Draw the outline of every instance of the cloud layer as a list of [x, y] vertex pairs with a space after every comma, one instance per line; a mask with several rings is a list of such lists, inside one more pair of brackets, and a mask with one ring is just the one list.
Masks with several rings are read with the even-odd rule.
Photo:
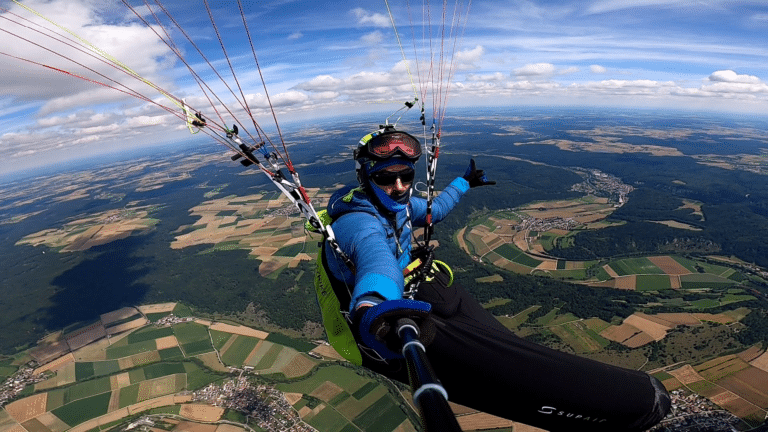
[[[302, 1], [252, 5], [246, 15], [273, 106], [282, 118], [382, 109], [381, 102], [402, 102], [418, 96], [430, 104], [431, 92], [450, 94], [450, 105], [583, 105], [646, 106], [768, 113], [768, 49], [756, 43], [768, 30], [768, 3], [755, 1], [711, 1], [689, 5], [670, 0], [587, 1], [582, 3], [537, 1], [474, 3], [469, 18], [461, 14], [442, 27], [437, 10], [426, 11], [391, 1], [391, 20], [386, 8], [363, 8], [354, 3]], [[257, 119], [269, 119], [269, 104], [251, 53], [250, 44], [237, 19], [239, 12], [226, 2], [212, 6], [221, 35], [216, 36], [203, 6], [177, 0], [164, 1], [169, 11], [195, 40], [196, 47], [185, 41], [183, 33], [159, 10], [137, 5], [136, 10], [154, 25], [147, 27], [128, 10], [105, 0], [30, 0], [23, 3], [44, 13], [72, 34], [13, 4], [3, 13], [0, 37], [0, 146], [6, 170], [29, 158], [65, 150], [67, 155], [88, 155], [97, 146], [114, 148], [184, 138], [185, 123], [159, 104], [179, 114], [181, 110], [158, 90], [131, 76], [133, 72], [173, 95], [186, 98], [188, 103], [219, 123], [213, 105], [228, 125], [233, 122], [224, 105], [247, 119], [235, 97], [242, 98], [218, 43], [221, 36], [248, 104]], [[71, 48], [79, 44], [75, 35], [103, 49], [130, 67], [130, 73], [94, 57], [92, 48]], [[222, 100], [209, 99], [174, 53], [176, 48]], [[223, 85], [196, 50], [201, 49], [230, 87]], [[137, 91], [155, 102], [147, 103], [123, 93]], [[178, 45], [168, 45], [158, 38], [168, 33]], [[163, 27], [154, 22], [153, 12], [162, 18]], [[96, 84], [72, 76], [77, 75], [105, 84]], [[398, 25], [398, 35], [392, 30], [392, 19]], [[307, 14], [294, 13], [301, 7]]]

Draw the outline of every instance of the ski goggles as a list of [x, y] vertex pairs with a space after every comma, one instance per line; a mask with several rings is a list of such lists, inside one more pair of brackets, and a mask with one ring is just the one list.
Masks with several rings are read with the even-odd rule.
[[412, 183], [415, 177], [415, 170], [412, 168], [407, 168], [403, 170], [393, 172], [384, 170], [375, 172], [370, 174], [370, 179], [376, 184], [380, 186], [394, 186], [398, 178], [399, 178], [403, 184], [408, 184]]
[[416, 160], [422, 155], [421, 147], [417, 139], [407, 133], [401, 132], [387, 132], [376, 135], [372, 134], [360, 140], [365, 144], [365, 151], [370, 158], [377, 159], [387, 159], [399, 154], [410, 160]]

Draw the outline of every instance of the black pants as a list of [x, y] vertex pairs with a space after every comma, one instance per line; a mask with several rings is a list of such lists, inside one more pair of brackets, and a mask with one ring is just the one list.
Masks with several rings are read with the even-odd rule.
[[[505, 418], [552, 431], [643, 431], [658, 423], [670, 409], [670, 397], [660, 382], [646, 373], [617, 367], [550, 349], [518, 337], [506, 328], [462, 288], [456, 285], [445, 287], [446, 277], [440, 273], [435, 281], [420, 286], [416, 299], [433, 304], [432, 317], [436, 326], [436, 338], [427, 348], [428, 357], [453, 402]], [[408, 379], [404, 361], [379, 362], [363, 355], [363, 365], [388, 377], [407, 383]]]

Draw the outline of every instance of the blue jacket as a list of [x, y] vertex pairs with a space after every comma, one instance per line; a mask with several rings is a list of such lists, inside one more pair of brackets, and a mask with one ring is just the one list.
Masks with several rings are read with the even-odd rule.
[[[364, 192], [351, 186], [347, 186], [334, 193], [330, 199], [327, 211], [334, 221], [331, 226], [341, 249], [354, 263], [356, 272], [353, 274], [331, 248], [325, 248], [328, 254], [327, 260], [328, 268], [332, 276], [346, 285], [351, 292], [350, 311], [360, 298], [367, 295], [377, 295], [386, 300], [402, 299], [404, 287], [403, 269], [411, 262], [411, 235], [413, 227], [422, 227], [426, 225], [426, 211], [427, 203], [425, 199], [412, 197], [407, 209], [395, 214], [392, 221], [383, 216]], [[459, 176], [434, 199], [432, 209], [433, 222], [438, 222], [445, 218], [469, 187], [468, 182]]]

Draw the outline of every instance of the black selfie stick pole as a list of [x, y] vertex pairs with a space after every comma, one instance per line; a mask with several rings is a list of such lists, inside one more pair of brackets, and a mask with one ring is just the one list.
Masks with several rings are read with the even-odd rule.
[[410, 384], [413, 392], [413, 399], [420, 412], [423, 426], [427, 432], [460, 432], [461, 429], [448, 403], [447, 393], [436, 376], [426, 355], [425, 348], [419, 340], [419, 327], [413, 320], [406, 318], [397, 320], [397, 332], [403, 345], [402, 352], [406, 360]]

